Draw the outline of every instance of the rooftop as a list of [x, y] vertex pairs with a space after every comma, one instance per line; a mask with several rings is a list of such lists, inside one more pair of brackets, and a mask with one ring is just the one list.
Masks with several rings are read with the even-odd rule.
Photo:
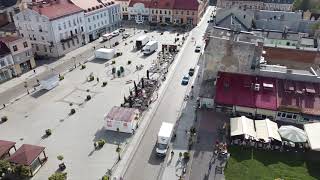
[[44, 151], [45, 147], [38, 146], [26, 144], [23, 144], [16, 152], [9, 157], [8, 161], [12, 163], [25, 165], [28, 166], [38, 157], [40, 153]]
[[133, 7], [132, 6], [137, 3], [142, 3], [144, 4], [146, 8], [163, 9], [172, 9], [191, 10], [198, 10], [199, 2], [196, 0], [130, 0], [129, 5], [129, 7]]
[[127, 108], [114, 106], [109, 112], [105, 118], [106, 119], [116, 121], [129, 122], [133, 120], [139, 111], [137, 109], [133, 108]]
[[17, 2], [17, 0], [0, 0], [0, 9], [4, 9], [15, 5]]
[[320, 115], [320, 83], [312, 83], [300, 81], [289, 80], [259, 76], [239, 74], [235, 73], [219, 72], [216, 87], [216, 93], [215, 102], [227, 105], [236, 105], [245, 107], [275, 110], [283, 108], [288, 109], [294, 109], [305, 114], [314, 115]]
[[12, 147], [16, 144], [15, 142], [0, 140], [0, 157], [1, 157], [5, 154], [9, 152]]
[[88, 12], [100, 9], [104, 7], [108, 6], [112, 4], [114, 4], [114, 2], [110, 0], [99, 0], [101, 1], [95, 0], [71, 0], [73, 4], [74, 4], [84, 10], [86, 11], [84, 12]]
[[49, 0], [50, 2], [43, 4], [43, 2], [38, 2], [41, 4], [34, 4], [32, 5], [32, 9], [40, 14], [45, 16], [49, 18], [50, 20], [54, 20], [65, 16], [77, 13], [83, 11], [81, 8], [73, 4], [67, 0], [58, 0], [60, 1], [54, 0]]
[[10, 50], [5, 43], [0, 41], [0, 57], [2, 57], [6, 55], [10, 54], [11, 51]]
[[21, 37], [15, 36], [7, 36], [5, 37], [0, 37], [0, 41], [5, 42], [3, 43], [8, 43], [13, 42], [19, 39], [21, 39]]

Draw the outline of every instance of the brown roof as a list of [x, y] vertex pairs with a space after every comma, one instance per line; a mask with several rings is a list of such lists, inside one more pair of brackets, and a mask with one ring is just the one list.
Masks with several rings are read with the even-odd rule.
[[133, 7], [134, 4], [139, 3], [143, 3], [146, 8], [163, 9], [172, 9], [191, 10], [198, 10], [198, 8], [199, 4], [197, 0], [130, 0], [129, 5], [129, 7]]
[[45, 147], [38, 146], [26, 144], [23, 144], [14, 154], [9, 157], [8, 161], [12, 163], [24, 165], [28, 166], [38, 157], [40, 153], [44, 151]]
[[174, 9], [185, 10], [192, 10], [196, 11], [198, 10], [199, 4], [198, 0], [175, 0], [174, 3]]
[[53, 2], [51, 5], [50, 3], [42, 5], [43, 6], [33, 6], [32, 9], [42, 15], [46, 16], [51, 20], [57, 19], [61, 17], [77, 13], [83, 11], [81, 8], [71, 3], [67, 0], [60, 0], [60, 3], [59, 1]]
[[16, 143], [11, 141], [0, 140], [0, 157], [1, 157], [5, 154], [9, 152], [10, 150]]
[[129, 122], [133, 120], [134, 120], [135, 117], [137, 113], [139, 113], [138, 109], [132, 108], [127, 108], [114, 106], [107, 115], [106, 118], [107, 119], [115, 121]]
[[0, 41], [4, 41], [2, 42], [7, 43], [13, 42], [19, 39], [21, 39], [21, 37], [15, 36], [7, 36], [5, 37], [0, 37]]

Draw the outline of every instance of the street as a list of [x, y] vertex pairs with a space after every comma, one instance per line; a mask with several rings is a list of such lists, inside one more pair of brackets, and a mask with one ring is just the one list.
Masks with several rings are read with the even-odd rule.
[[[155, 153], [155, 145], [158, 131], [162, 122], [168, 122], [175, 123], [178, 117], [184, 98], [189, 87], [183, 86], [181, 84], [182, 77], [187, 74], [190, 67], [195, 66], [200, 55], [194, 52], [194, 50], [196, 45], [202, 45], [203, 47], [202, 39], [207, 26], [207, 21], [210, 17], [210, 13], [206, 13], [201, 23], [190, 32], [189, 36], [193, 37], [187, 41], [185, 47], [182, 51], [179, 59], [177, 59], [178, 63], [176, 69], [174, 69], [173, 78], [168, 80], [168, 89], [163, 93], [165, 93], [159, 105], [156, 110], [156, 112], [152, 118], [150, 124], [141, 141], [140, 145], [135, 154], [125, 174], [124, 179], [133, 180], [137, 179], [142, 180], [148, 180], [153, 179], [155, 180], [161, 177], [160, 171], [163, 160], [157, 157]], [[208, 7], [207, 11], [211, 12], [212, 7]]]

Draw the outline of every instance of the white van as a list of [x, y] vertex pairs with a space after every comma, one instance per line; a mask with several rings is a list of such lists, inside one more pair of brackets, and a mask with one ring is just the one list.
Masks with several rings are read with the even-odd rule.
[[143, 51], [144, 55], [148, 55], [154, 52], [158, 49], [158, 42], [156, 41], [150, 41], [143, 47]]

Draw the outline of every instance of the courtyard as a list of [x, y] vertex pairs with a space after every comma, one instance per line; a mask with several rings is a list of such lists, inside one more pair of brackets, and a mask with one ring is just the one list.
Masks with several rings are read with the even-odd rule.
[[[127, 39], [114, 48], [118, 52], [123, 52], [122, 56], [120, 56], [108, 61], [99, 59], [94, 59], [85, 63], [85, 68], [81, 69], [81, 66], [64, 74], [64, 80], [60, 81], [60, 85], [49, 91], [43, 90], [38, 90], [8, 106], [0, 111], [1, 115], [8, 116], [8, 121], [4, 123], [0, 124], [0, 135], [2, 139], [17, 142], [17, 147], [25, 143], [46, 147], [46, 153], [48, 157], [48, 161], [32, 179], [46, 179], [58, 169], [59, 160], [55, 157], [62, 155], [66, 166], [66, 171], [69, 179], [98, 179], [110, 169], [115, 167], [118, 157], [117, 148], [119, 144], [123, 153], [130, 141], [133, 135], [129, 134], [112, 132], [104, 130], [105, 123], [103, 119], [104, 115], [114, 106], [119, 106], [123, 101], [123, 97], [129, 95], [129, 89], [132, 89], [134, 81], [138, 82], [140, 78], [146, 76], [146, 70], [153, 66], [157, 58], [157, 54], [161, 49], [161, 44], [174, 44], [174, 40], [177, 36], [177, 31], [152, 31], [147, 33], [142, 30], [136, 30], [133, 34], [131, 29], [132, 36]], [[155, 40], [159, 42], [159, 46], [158, 51], [148, 56], [144, 56], [140, 51], [133, 50], [134, 40], [142, 34], [149, 36], [150, 40]], [[99, 150], [95, 150], [93, 143], [103, 138], [107, 143]], [[114, 77], [111, 72], [113, 68], [119, 69], [122, 65], [124, 72], [120, 77]], [[51, 129], [52, 135], [45, 137], [45, 129]], [[100, 47], [104, 46], [108, 47], [110, 42], [102, 42]], [[90, 75], [94, 76], [94, 80], [89, 82], [87, 80]], [[181, 43], [182, 34], [180, 33], [178, 43]], [[70, 115], [71, 108], [75, 110], [74, 114]], [[85, 100], [89, 94], [92, 100]], [[143, 67], [137, 71], [136, 66]], [[107, 82], [105, 88], [102, 82]]]

